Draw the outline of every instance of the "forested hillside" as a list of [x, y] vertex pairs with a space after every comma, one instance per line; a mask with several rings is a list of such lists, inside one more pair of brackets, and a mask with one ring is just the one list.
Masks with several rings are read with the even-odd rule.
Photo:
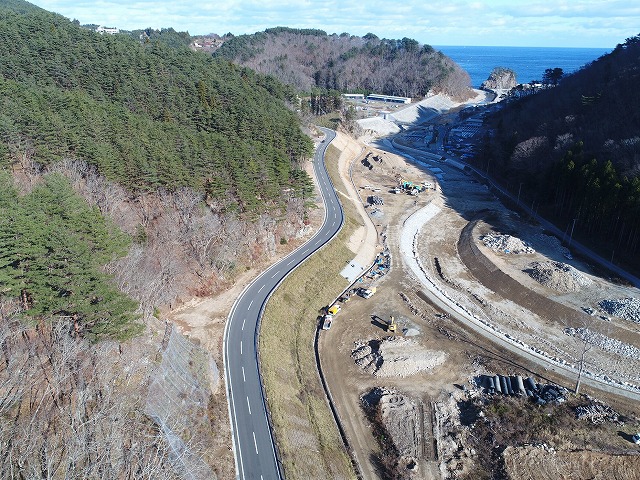
[[537, 210], [552, 219], [563, 229], [575, 223], [574, 236], [599, 248], [605, 258], [625, 262], [640, 270], [640, 132], [640, 36], [636, 36], [617, 46], [613, 51], [561, 80], [558, 86], [510, 103], [490, 120], [495, 128], [495, 137], [488, 138], [482, 153], [476, 160], [479, 167], [502, 179], [514, 194], [521, 189], [521, 197]]
[[234, 284], [237, 276], [264, 264], [290, 240], [307, 234], [311, 183], [303, 165], [313, 148], [291, 106], [296, 100], [293, 89], [248, 69], [187, 49], [188, 34], [163, 29], [103, 36], [62, 17], [19, 0], [0, 0], [0, 352], [0, 478], [139, 478], [158, 479], [193, 478], [233, 478], [227, 409], [218, 387], [219, 349], [203, 350], [187, 340], [168, 322], [171, 309], [198, 296], [211, 296]]
[[307, 183], [307, 177], [300, 172], [298, 162], [310, 154], [310, 141], [302, 134], [297, 119], [283, 104], [294, 95], [277, 82], [248, 70], [178, 47], [171, 48], [164, 42], [147, 39], [141, 42], [126, 35], [103, 36], [78, 26], [58, 15], [38, 11], [24, 14], [0, 7], [0, 89], [1, 99], [0, 128], [2, 157], [9, 162], [26, 152], [39, 164], [46, 165], [62, 158], [81, 158], [98, 167], [100, 173], [134, 191], [152, 190], [162, 186], [172, 189], [184, 186], [207, 190], [208, 194], [228, 207], [238, 207], [242, 210], [263, 210], [280, 199], [283, 189], [292, 188], [300, 193]]
[[352, 36], [347, 33], [328, 35], [323, 30], [277, 27], [254, 34], [237, 36], [226, 40], [213, 55], [233, 61], [262, 73], [271, 75], [303, 91], [309, 92], [315, 88], [348, 92], [370, 92], [411, 97], [423, 97], [429, 90], [445, 93], [457, 99], [466, 99], [469, 95], [470, 77], [457, 64], [440, 52], [427, 45], [420, 45], [417, 41], [407, 38], [400, 40], [380, 39], [371, 32], [363, 37]]

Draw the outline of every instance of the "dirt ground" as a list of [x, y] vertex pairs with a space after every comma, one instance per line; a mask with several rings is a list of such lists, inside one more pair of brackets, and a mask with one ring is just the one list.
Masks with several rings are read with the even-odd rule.
[[[445, 423], [459, 423], [457, 404], [464, 400], [471, 378], [481, 374], [521, 374], [559, 382], [570, 388], [575, 380], [559, 378], [470, 333], [446, 317], [425, 298], [423, 285], [413, 278], [400, 254], [399, 240], [403, 224], [411, 214], [430, 204], [438, 210], [416, 237], [415, 252], [428, 274], [446, 294], [469, 311], [493, 324], [495, 328], [570, 364], [576, 365], [582, 343], [562, 332], [568, 327], [585, 327], [632, 348], [640, 346], [639, 325], [627, 320], [601, 317], [596, 305], [601, 299], [637, 297], [637, 290], [619, 285], [599, 276], [599, 271], [583, 259], [567, 259], [558, 245], [548, 239], [540, 228], [506, 209], [480, 182], [457, 170], [438, 164], [430, 171], [407, 162], [399, 156], [365, 145], [354, 159], [345, 179], [359, 187], [361, 200], [365, 205], [371, 196], [381, 197], [384, 205], [367, 205], [366, 216], [378, 233], [378, 250], [389, 250], [392, 265], [388, 272], [375, 280], [367, 279], [353, 287], [377, 286], [376, 294], [368, 299], [353, 295], [336, 316], [331, 328], [319, 335], [322, 367], [352, 450], [364, 478], [387, 478], [398, 465], [379, 428], [382, 409], [377, 417], [362, 409], [377, 387], [390, 391], [414, 403], [419, 414], [413, 431], [422, 442], [416, 452], [415, 464], [404, 459], [404, 478], [459, 478], [470, 466], [451, 462], [466, 447], [446, 437]], [[426, 352], [444, 352], [446, 359], [443, 363], [407, 376], [403, 373], [410, 358], [384, 358], [385, 373], [397, 368], [397, 376], [380, 373], [370, 361], [388, 336], [387, 323], [392, 315], [398, 322], [397, 336], [405, 335]], [[619, 347], [608, 350], [590, 344], [585, 360], [585, 370], [623, 382], [640, 383], [640, 357], [621, 354]], [[522, 270], [535, 261], [552, 261], [570, 264], [590, 280], [589, 285], [571, 293], [556, 291], [539, 283]], [[495, 252], [483, 244], [481, 237], [491, 231], [516, 235], [532, 245], [536, 253], [521, 255]], [[415, 196], [392, 192], [401, 179], [436, 186]], [[638, 419], [637, 403], [620, 400], [622, 405]], [[364, 361], [354, 350], [364, 347], [370, 354]], [[473, 464], [475, 454], [470, 450], [466, 454], [468, 464]], [[607, 453], [597, 460], [607, 468]], [[586, 315], [584, 308], [593, 308], [597, 314]], [[405, 419], [414, 422], [413, 413]]]

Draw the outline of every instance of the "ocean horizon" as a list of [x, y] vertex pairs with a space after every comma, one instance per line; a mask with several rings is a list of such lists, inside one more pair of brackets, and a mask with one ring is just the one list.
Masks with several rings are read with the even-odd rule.
[[562, 68], [565, 74], [572, 73], [603, 55], [610, 52], [614, 48], [536, 47], [457, 46], [434, 46], [433, 48], [440, 51], [452, 59], [462, 68], [468, 72], [471, 78], [471, 86], [477, 88], [488, 78], [492, 70], [496, 67], [505, 67], [515, 71], [517, 83], [527, 83], [533, 80], [541, 80], [544, 72], [547, 68]]

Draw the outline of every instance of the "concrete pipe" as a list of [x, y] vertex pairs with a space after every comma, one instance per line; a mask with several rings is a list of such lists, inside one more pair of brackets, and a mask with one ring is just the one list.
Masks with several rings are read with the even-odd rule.
[[527, 389], [533, 392], [536, 390], [536, 386], [534, 380], [530, 377], [529, 377], [524, 381], [525, 385], [526, 389]]
[[519, 376], [519, 375], [515, 377], [518, 391], [518, 394], [523, 395], [527, 394], [526, 393], [526, 390], [524, 384], [522, 376]]
[[505, 395], [509, 395], [508, 390], [506, 382], [506, 378], [504, 376], [500, 376], [500, 380], [502, 389], [502, 393]]
[[514, 395], [513, 386], [512, 388], [511, 380], [509, 376], [504, 376], [505, 380], [507, 389], [509, 395]]

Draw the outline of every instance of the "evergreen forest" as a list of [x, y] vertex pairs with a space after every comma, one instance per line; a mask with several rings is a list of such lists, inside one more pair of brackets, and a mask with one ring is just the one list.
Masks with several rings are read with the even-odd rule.
[[[213, 209], [206, 218], [201, 210], [194, 222], [219, 216], [221, 222], [230, 215], [248, 223], [266, 213], [286, 211], [290, 197], [306, 198], [312, 185], [301, 164], [312, 152], [312, 142], [302, 131], [293, 107], [298, 100], [293, 90], [275, 79], [189, 49], [188, 35], [171, 29], [156, 31], [150, 29], [104, 36], [63, 17], [19, 0], [3, 0], [0, 6], [0, 285], [2, 301], [7, 301], [31, 324], [61, 320], [70, 327], [70, 334], [93, 340], [130, 338], [141, 331], [138, 303], [119, 291], [103, 267], [128, 253], [132, 240], [76, 193], [67, 179], [56, 173], [56, 165], [77, 163], [126, 192], [132, 206], [141, 198], [159, 193], [165, 199], [191, 190], [193, 198]], [[146, 247], [148, 276], [167, 261], [151, 257], [160, 235], [147, 224], [138, 226], [137, 243]], [[180, 251], [184, 237], [164, 242]], [[205, 262], [207, 275], [222, 274]], [[186, 235], [176, 228], [174, 235]]]
[[302, 194], [310, 181], [300, 168], [300, 161], [310, 155], [311, 143], [300, 129], [299, 121], [287, 105], [296, 101], [293, 91], [273, 79], [234, 65], [227, 61], [192, 52], [177, 41], [170, 43], [171, 35], [100, 35], [61, 16], [36, 9], [23, 13], [0, 5], [0, 148], [5, 167], [22, 155], [43, 166], [62, 158], [80, 158], [96, 166], [104, 176], [125, 186], [133, 192], [187, 186], [202, 190], [228, 208], [242, 211], [260, 211], [278, 204], [284, 188]]
[[30, 319], [43, 318], [65, 320], [74, 330], [74, 334], [93, 340], [108, 338], [123, 340], [140, 332], [141, 326], [135, 313], [138, 304], [119, 291], [109, 281], [107, 275], [101, 271], [101, 266], [124, 254], [130, 243], [130, 239], [104, 218], [97, 209], [89, 207], [83, 199], [74, 193], [67, 179], [59, 175], [48, 175], [44, 184], [37, 186], [27, 195], [18, 195], [9, 176], [4, 171], [0, 176], [0, 283], [3, 295], [19, 299], [21, 309]]
[[610, 52], [571, 75], [563, 77], [555, 87], [546, 88], [538, 93], [508, 102], [504, 109], [490, 117], [494, 135], [488, 136], [475, 160], [477, 166], [498, 178], [513, 192], [539, 213], [555, 222], [559, 227], [573, 233], [574, 237], [597, 249], [605, 259], [629, 264], [637, 273], [640, 269], [640, 124], [640, 35], [628, 39]]

